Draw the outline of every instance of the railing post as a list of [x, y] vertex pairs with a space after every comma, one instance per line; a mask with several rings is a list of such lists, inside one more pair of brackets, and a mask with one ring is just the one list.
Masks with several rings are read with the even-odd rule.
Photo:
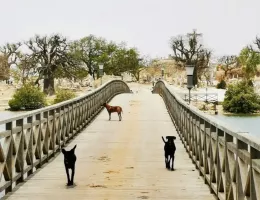
[[33, 121], [33, 117], [31, 116], [29, 117], [27, 117], [27, 122], [29, 125], [28, 129], [30, 130], [29, 133], [30, 137], [29, 135], [29, 140], [27, 149], [28, 149], [27, 151], [28, 159], [25, 160], [27, 160], [27, 164], [31, 165], [30, 166], [30, 169], [27, 174], [29, 177], [33, 172], [33, 163], [34, 159], [33, 150], [33, 127], [32, 125]]
[[5, 142], [8, 142], [9, 139], [9, 147], [8, 151], [6, 155], [7, 156], [6, 160], [6, 164], [7, 168], [6, 173], [4, 170], [3, 172], [5, 179], [10, 182], [9, 186], [6, 188], [5, 193], [11, 192], [12, 191], [13, 177], [12, 167], [13, 165], [13, 141], [12, 126], [12, 122], [10, 122], [6, 124], [6, 130], [11, 132], [10, 136], [6, 137], [7, 139], [6, 138]]
[[37, 157], [38, 160], [39, 158], [39, 163], [37, 168], [40, 168], [42, 165], [42, 148], [41, 144], [42, 138], [42, 122], [41, 117], [42, 119], [42, 113], [40, 113], [36, 115], [36, 120], [39, 121], [39, 133], [37, 141], [36, 140], [37, 144], [36, 143], [37, 147], [37, 151], [38, 150], [36, 155]]
[[17, 158], [19, 162], [19, 168], [18, 172], [21, 174], [19, 179], [17, 180], [17, 184], [23, 182], [24, 180], [24, 132], [23, 128], [24, 130], [23, 123], [23, 118], [16, 121], [16, 127], [21, 127], [21, 132], [18, 134], [20, 134], [19, 149], [17, 149], [18, 153], [17, 154]]
[[232, 187], [232, 176], [234, 175], [230, 174], [230, 168], [229, 170], [230, 166], [228, 165], [230, 165], [228, 161], [229, 160], [228, 157], [229, 157], [228, 154], [228, 150], [229, 152], [228, 147], [229, 143], [233, 143], [233, 136], [232, 136], [227, 133], [225, 133], [225, 161], [226, 161], [225, 164], [225, 192], [226, 190], [225, 195], [225, 197], [227, 200], [230, 192], [230, 188]]
[[[61, 107], [57, 108], [54, 112], [55, 112], [54, 116], [55, 114], [55, 119], [54, 124], [55, 122], [55, 127], [56, 139], [55, 144], [54, 148], [56, 149], [56, 147], [55, 146], [58, 145], [58, 149], [56, 150], [60, 151], [61, 149], [61, 127], [63, 120], [61, 118]], [[57, 119], [56, 117], [57, 115]]]
[[251, 146], [250, 147], [250, 200], [257, 200], [257, 189], [259, 192], [259, 187], [258, 189], [255, 183], [255, 179], [253, 165], [253, 159], [260, 159], [260, 151], [257, 150]]
[[44, 153], [47, 157], [46, 161], [48, 162], [49, 156], [49, 139], [50, 135], [49, 126], [49, 112], [47, 111], [46, 110], [43, 114], [44, 119], [46, 119], [45, 135], [43, 143], [43, 155]]

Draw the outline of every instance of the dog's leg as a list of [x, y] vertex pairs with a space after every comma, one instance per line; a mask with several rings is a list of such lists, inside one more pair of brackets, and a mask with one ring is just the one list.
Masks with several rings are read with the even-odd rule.
[[67, 176], [67, 186], [71, 185], [70, 184], [69, 171], [67, 167], [65, 167], [66, 172]]
[[109, 120], [111, 120], [111, 113], [109, 111]]
[[74, 178], [75, 170], [75, 166], [73, 166], [72, 171], [71, 180], [70, 184], [73, 185], [74, 183]]
[[172, 157], [172, 171], [174, 171], [174, 154]]
[[121, 121], [122, 117], [121, 118], [121, 113], [118, 113], [119, 121]]
[[165, 163], [167, 170], [169, 168], [168, 157], [169, 156], [165, 155]]

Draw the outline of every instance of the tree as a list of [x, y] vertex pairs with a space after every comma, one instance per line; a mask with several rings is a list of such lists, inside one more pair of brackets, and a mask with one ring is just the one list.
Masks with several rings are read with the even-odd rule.
[[129, 72], [134, 76], [137, 81], [139, 81], [140, 77], [140, 72], [145, 69], [146, 65], [146, 60], [144, 58], [140, 58], [138, 51], [134, 48], [130, 48], [126, 53], [125, 59], [126, 65], [125, 71], [127, 71]]
[[232, 71], [232, 70], [237, 68], [239, 67], [238, 63], [238, 59], [237, 56], [233, 55], [227, 55], [229, 56], [224, 56], [220, 58], [219, 63], [220, 61], [220, 70], [221, 68], [224, 72], [224, 77], [222, 77], [226, 80], [228, 72]]
[[[114, 42], [110, 42], [104, 45], [106, 46], [103, 47], [103, 51], [98, 60], [98, 62], [103, 64], [104, 66], [104, 71], [106, 74], [115, 75], [120, 75], [121, 73], [121, 66], [123, 65], [122, 54], [123, 56], [122, 51], [124, 51], [124, 50], [123, 46], [115, 44]], [[98, 75], [99, 78], [99, 73], [97, 73]]]
[[33, 76], [36, 75], [36, 69], [37, 61], [34, 60], [31, 55], [25, 54], [21, 54], [20, 58], [20, 62], [17, 65], [16, 69], [14, 69], [13, 74], [15, 70], [19, 75], [19, 81], [20, 79], [23, 85]]
[[51, 95], [55, 94], [54, 85], [55, 73], [58, 68], [62, 69], [62, 71], [70, 76], [75, 76], [71, 72], [73, 68], [77, 67], [79, 63], [74, 58], [69, 52], [69, 47], [66, 38], [57, 34], [47, 37], [49, 36], [41, 36], [37, 35], [25, 43], [31, 52], [31, 56], [34, 61], [37, 65], [38, 78], [35, 83], [39, 85], [39, 80], [44, 79], [44, 84], [43, 88], [45, 93]]
[[206, 68], [208, 67], [208, 63], [211, 56], [211, 51], [203, 47], [203, 46], [198, 40], [199, 33], [198, 35], [195, 30], [194, 30], [192, 34], [187, 34], [187, 36], [172, 37], [171, 42], [171, 47], [173, 51], [174, 55], [172, 57], [175, 61], [177, 66], [184, 69], [185, 65], [194, 65], [193, 83], [195, 86], [198, 82], [198, 76], [202, 75], [201, 71]]
[[9, 79], [10, 67], [9, 69], [8, 58], [4, 55], [0, 55], [0, 79], [3, 80], [7, 80]]
[[139, 80], [140, 76], [140, 72], [144, 69], [144, 59], [139, 58], [139, 54], [135, 48], [126, 48], [125, 44], [120, 44], [122, 45], [114, 46], [113, 51], [110, 51], [107, 61], [106, 63], [105, 61], [104, 68], [106, 73], [115, 75], [119, 76], [124, 72], [128, 72], [132, 74], [136, 79], [137, 80]]
[[19, 48], [21, 47], [22, 43], [18, 42], [19, 43], [14, 43], [12, 44], [8, 43], [5, 45], [1, 47], [0, 46], [0, 51], [7, 60], [7, 61], [8, 64], [9, 70], [12, 65], [16, 65], [18, 60], [19, 60], [20, 54], [20, 52]]
[[242, 64], [242, 70], [244, 77], [244, 79], [248, 80], [252, 80], [252, 78], [256, 75], [257, 71], [257, 65], [260, 64], [260, 57], [259, 53], [255, 51], [252, 47], [246, 47], [242, 49], [239, 55], [239, 57], [238, 59], [241, 66]]
[[86, 64], [86, 65], [88, 69], [88, 73], [95, 79], [95, 75], [94, 77], [95, 72], [98, 72], [98, 65], [100, 62], [100, 58], [104, 52], [106, 47], [106, 41], [102, 38], [97, 38], [93, 35], [89, 35], [89, 36], [83, 38], [79, 40], [72, 43], [70, 48], [72, 53], [77, 59]]
[[225, 112], [226, 111], [233, 113], [253, 113], [259, 110], [260, 108], [260, 99], [259, 95], [255, 92], [253, 86], [250, 85], [249, 82], [244, 80], [235, 84], [230, 84], [226, 92], [223, 104], [223, 108]]

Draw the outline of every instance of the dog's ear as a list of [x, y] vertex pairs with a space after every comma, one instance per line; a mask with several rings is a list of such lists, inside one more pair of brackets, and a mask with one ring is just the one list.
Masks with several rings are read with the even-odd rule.
[[65, 156], [66, 150], [65, 149], [62, 149], [62, 152]]
[[75, 149], [77, 146], [76, 144], [70, 151], [71, 152], [73, 152], [74, 154]]
[[165, 144], [167, 142], [165, 141], [163, 136], [162, 135], [162, 139]]

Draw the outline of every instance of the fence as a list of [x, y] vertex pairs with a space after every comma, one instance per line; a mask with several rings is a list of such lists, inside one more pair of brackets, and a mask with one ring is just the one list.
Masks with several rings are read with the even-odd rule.
[[76, 98], [57, 104], [23, 114], [6, 120], [0, 121], [0, 125], [5, 125], [5, 130], [0, 133], [0, 192], [5, 191], [5, 193], [10, 192], [18, 183], [23, 182], [25, 178], [33, 173], [57, 153], [60, 152], [61, 148], [87, 125], [102, 109], [102, 104], [108, 101], [116, 95], [120, 93], [129, 92], [129, 87], [123, 81], [117, 80], [112, 80], [101, 87], [84, 96]]
[[189, 155], [199, 172], [201, 176], [203, 176], [205, 183], [209, 185], [210, 191], [216, 195], [218, 199], [237, 200], [243, 199], [260, 200], [260, 141], [252, 136], [234, 131], [222, 125], [214, 119], [206, 115], [191, 105], [187, 105], [180, 97], [171, 92], [167, 84], [159, 80], [154, 87], [154, 92], [160, 94], [164, 100], [175, 125], [177, 131]]
[[[213, 103], [217, 104], [218, 102], [218, 94], [216, 93], [195, 93], [190, 95], [190, 100], [193, 101], [203, 101], [209, 103]], [[188, 94], [184, 94], [184, 100], [187, 101], [189, 100], [189, 96]]]

